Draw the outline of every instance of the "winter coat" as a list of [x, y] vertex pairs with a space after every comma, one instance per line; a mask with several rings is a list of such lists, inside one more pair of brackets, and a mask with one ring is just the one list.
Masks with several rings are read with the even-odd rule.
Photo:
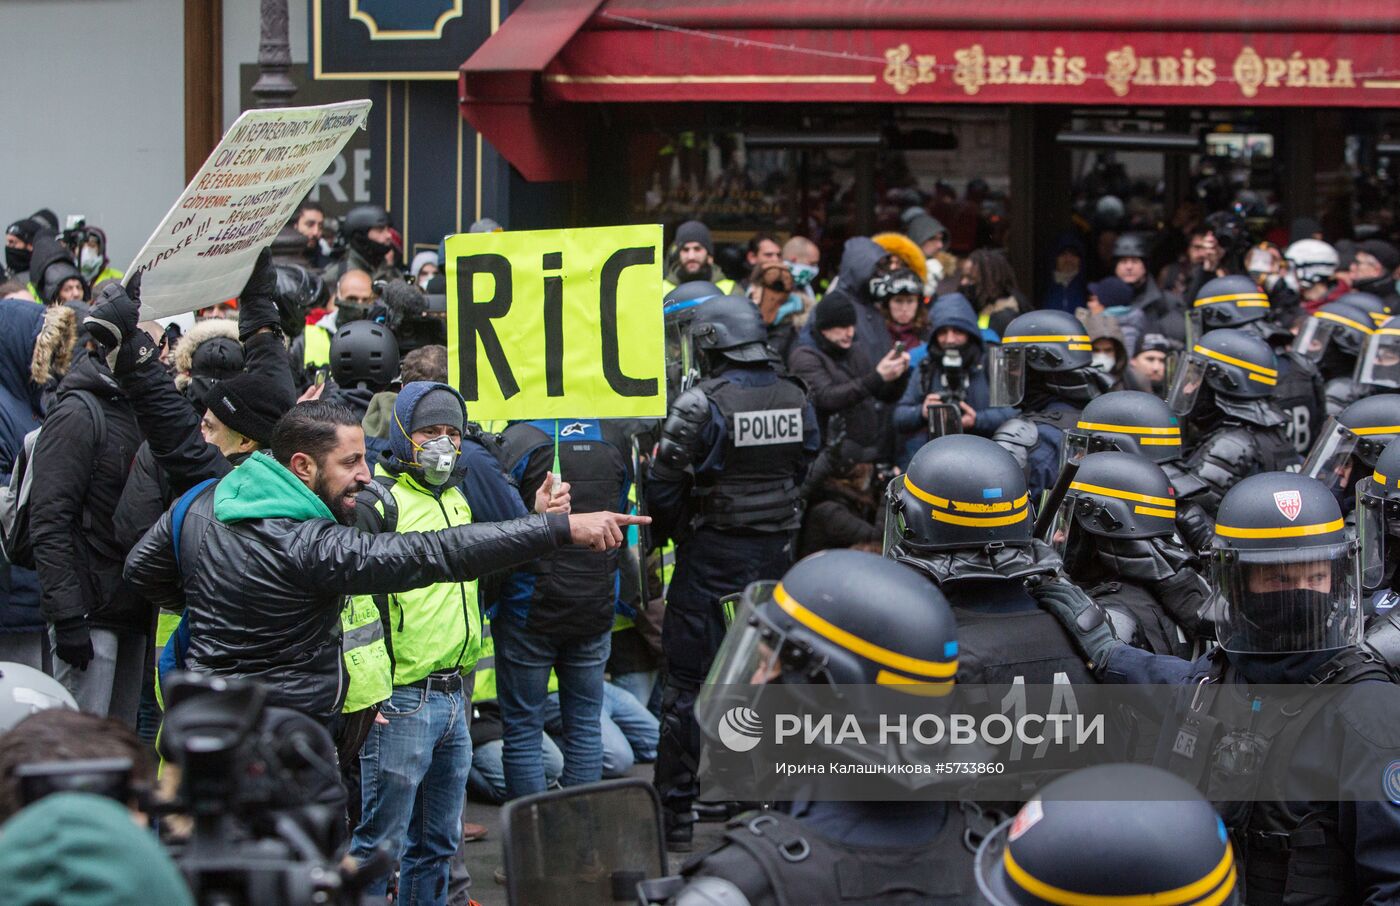
[[[8, 484], [25, 436], [39, 426], [43, 408], [42, 387], [33, 381], [31, 365], [35, 344], [44, 323], [44, 309], [26, 300], [0, 298], [0, 484]], [[38, 631], [45, 625], [39, 611], [39, 589], [37, 577], [33, 571], [4, 564], [0, 566], [0, 633]]]
[[877, 509], [868, 494], [862, 495], [840, 482], [828, 481], [817, 492], [809, 503], [799, 536], [798, 559], [822, 550], [848, 548], [858, 544], [878, 542], [882, 533], [877, 524]]
[[944, 327], [953, 327], [966, 332], [970, 339], [964, 351], [964, 367], [967, 379], [966, 401], [977, 413], [976, 423], [969, 433], [990, 437], [1016, 410], [1010, 407], [992, 408], [986, 369], [986, 354], [984, 341], [971, 305], [961, 294], [954, 293], [936, 299], [930, 310], [930, 338], [918, 366], [894, 410], [893, 424], [901, 439], [900, 450], [895, 462], [903, 468], [927, 439], [927, 420], [923, 412], [923, 400], [930, 393], [946, 394], [947, 390], [940, 367], [943, 354], [936, 341], [937, 332]]
[[[885, 328], [883, 315], [876, 309], [869, 293], [869, 282], [875, 274], [880, 261], [889, 253], [874, 241], [864, 237], [855, 237], [847, 240], [844, 246], [836, 285], [828, 294], [843, 293], [853, 300], [857, 317], [855, 347], [861, 349], [872, 363], [878, 362], [894, 344]], [[806, 336], [807, 342], [802, 344], [815, 346], [819, 333], [809, 327]]]
[[1111, 373], [1113, 383], [1109, 390], [1137, 390], [1149, 392], [1151, 391], [1129, 366], [1130, 357], [1124, 334], [1117, 319], [1106, 313], [1090, 313], [1086, 309], [1076, 313], [1083, 325], [1092, 342], [1101, 339], [1107, 339], [1114, 342], [1116, 363]]
[[[908, 371], [895, 381], [884, 381], [876, 370], [876, 362], [860, 344], [860, 329], [858, 325], [855, 340], [849, 350], [839, 349], [817, 333], [814, 346], [800, 346], [794, 349], [789, 365], [790, 371], [807, 385], [810, 400], [816, 410], [819, 430], [827, 437], [829, 419], [835, 415], [843, 416], [847, 439], [863, 447], [874, 448], [882, 459], [892, 455], [891, 406], [902, 394], [909, 379]], [[889, 338], [882, 325], [880, 333], [883, 338]]]
[[30, 265], [30, 282], [38, 293], [36, 300], [45, 303], [51, 303], [56, 299], [58, 290], [68, 278], [76, 278], [83, 282], [85, 299], [89, 297], [89, 285], [74, 261], [72, 255], [56, 236], [40, 236], [35, 242]]
[[1140, 286], [1135, 287], [1135, 295], [1126, 313], [1113, 309], [1108, 312], [1117, 317], [1130, 353], [1134, 354], [1140, 344], [1141, 337], [1149, 333], [1157, 333], [1179, 343], [1185, 343], [1186, 307], [1181, 298], [1164, 293], [1149, 274]]
[[[46, 417], [34, 451], [30, 527], [41, 590], [41, 608], [48, 623], [85, 617], [94, 625], [145, 630], [150, 617], [122, 584], [121, 577], [125, 549], [118, 543], [113, 517], [141, 438], [135, 416], [119, 385], [95, 353], [82, 353], [59, 386], [57, 397]], [[92, 414], [78, 392], [90, 393], [99, 403], [105, 419], [105, 442], [100, 448]]]
[[370, 534], [335, 522], [326, 504], [268, 454], [258, 452], [197, 498], [188, 510], [180, 540], [185, 579], [175, 565], [170, 512], [165, 513], [127, 558], [126, 575], [141, 593], [158, 606], [185, 611], [191, 637], [185, 664], [196, 672], [253, 678], [268, 686], [268, 703], [327, 720], [338, 712], [345, 695], [340, 616], [346, 594], [390, 594], [442, 582], [462, 581], [535, 559], [570, 541], [567, 516], [534, 516], [505, 523], [464, 525], [438, 532]]

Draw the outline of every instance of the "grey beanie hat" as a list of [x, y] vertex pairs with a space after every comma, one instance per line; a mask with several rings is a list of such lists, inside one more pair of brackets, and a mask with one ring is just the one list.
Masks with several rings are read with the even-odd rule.
[[461, 431], [464, 427], [464, 415], [462, 403], [452, 392], [442, 388], [436, 388], [427, 392], [415, 405], [408, 429], [409, 433], [435, 425], [446, 425], [454, 427]]

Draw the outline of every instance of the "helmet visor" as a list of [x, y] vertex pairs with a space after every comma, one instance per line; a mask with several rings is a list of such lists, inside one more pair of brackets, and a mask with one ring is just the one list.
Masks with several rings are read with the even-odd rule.
[[1365, 589], [1372, 590], [1379, 588], [1385, 580], [1385, 562], [1388, 534], [1387, 501], [1383, 498], [1366, 492], [1374, 490], [1374, 481], [1368, 477], [1357, 483], [1355, 512], [1361, 561], [1362, 584]]
[[1169, 407], [1177, 416], [1186, 416], [1192, 411], [1208, 372], [1209, 364], [1205, 358], [1195, 355], [1187, 355], [1183, 358], [1167, 400]]
[[1218, 643], [1228, 652], [1246, 654], [1286, 654], [1326, 651], [1359, 644], [1362, 630], [1361, 579], [1356, 547], [1352, 542], [1301, 548], [1254, 551], [1217, 550], [1211, 558], [1211, 581], [1222, 597], [1217, 630]]
[[1349, 429], [1339, 423], [1335, 417], [1330, 417], [1324, 427], [1322, 435], [1314, 446], [1303, 466], [1303, 474], [1321, 481], [1334, 490], [1350, 487], [1355, 461], [1352, 456], [1357, 450], [1359, 438]]
[[665, 326], [666, 371], [669, 397], [671, 401], [695, 384], [699, 376], [698, 363], [700, 359], [685, 321], [668, 321]]
[[1189, 351], [1208, 330], [1204, 322], [1204, 308], [1192, 308], [1186, 312], [1185, 339], [1185, 346]]
[[885, 501], [882, 555], [891, 558], [893, 549], [905, 539], [907, 530], [903, 514], [903, 503], [898, 489], [902, 483], [898, 480], [890, 482], [885, 491]]
[[758, 608], [771, 600], [777, 583], [772, 581], [751, 583], [741, 596], [734, 618], [717, 653], [705, 682], [696, 699], [695, 713], [702, 726], [713, 726], [722, 714], [737, 705], [752, 705], [754, 696], [738, 694], [751, 685], [763, 685], [770, 676], [776, 676], [783, 642], [781, 633], [757, 615]]
[[990, 397], [989, 406], [994, 407], [1006, 407], [1018, 405], [1024, 396], [1026, 359], [1024, 345], [1002, 345], [992, 346], [988, 363], [988, 377], [990, 389]]
[[1341, 324], [1316, 317], [1309, 317], [1304, 322], [1294, 340], [1292, 349], [1296, 353], [1315, 363], [1320, 362], [1328, 348], [1345, 329]]
[[1354, 379], [1360, 384], [1391, 389], [1400, 389], [1400, 332], [1387, 328], [1379, 330], [1368, 338], [1358, 359], [1354, 373]]
[[1061, 470], [1067, 464], [1080, 462], [1085, 456], [1091, 453], [1110, 451], [1117, 451], [1146, 456], [1135, 438], [1125, 434], [1115, 434], [1083, 433], [1072, 431], [1066, 433], [1062, 447], [1059, 465]]

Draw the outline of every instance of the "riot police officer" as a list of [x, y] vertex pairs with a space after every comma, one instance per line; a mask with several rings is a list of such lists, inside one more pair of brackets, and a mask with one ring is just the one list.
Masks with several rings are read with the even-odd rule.
[[1364, 345], [1357, 362], [1354, 380], [1365, 387], [1370, 392], [1382, 392], [1400, 390], [1400, 318], [1390, 318], [1375, 329]]
[[349, 211], [341, 222], [337, 236], [337, 246], [343, 241], [344, 247], [340, 258], [324, 270], [325, 281], [334, 284], [346, 271], [358, 269], [370, 274], [373, 280], [401, 280], [401, 276], [387, 260], [394, 247], [391, 241], [391, 227], [388, 212], [378, 205], [359, 205]]
[[1328, 485], [1337, 497], [1344, 513], [1351, 515], [1357, 482], [1376, 469], [1377, 459], [1389, 443], [1400, 436], [1400, 394], [1388, 393], [1366, 397], [1356, 401], [1328, 420], [1319, 439], [1304, 464], [1302, 473]]
[[1020, 906], [1049, 903], [1146, 903], [1236, 904], [1237, 875], [1235, 855], [1218, 814], [1196, 789], [1164, 770], [1143, 765], [1113, 764], [1082, 768], [1050, 783], [982, 843], [977, 856], [976, 874], [979, 890], [993, 906]]
[[[1297, 474], [1272, 472], [1249, 477], [1232, 487], [1220, 505], [1211, 564], [1211, 585], [1221, 601], [1217, 624], [1218, 650], [1193, 661], [1142, 652], [1116, 639], [1096, 606], [1077, 587], [1047, 582], [1033, 593], [1061, 622], [1104, 682], [1190, 685], [1194, 691], [1166, 709], [1157, 761], [1176, 774], [1198, 780], [1209, 799], [1218, 800], [1241, 862], [1246, 904], [1394, 902], [1400, 895], [1400, 815], [1381, 769], [1400, 754], [1400, 716], [1392, 708], [1358, 707], [1354, 696], [1296, 698], [1261, 684], [1360, 685], [1357, 692], [1391, 680], [1379, 658], [1360, 647], [1363, 623], [1357, 544], [1333, 495], [1323, 483]], [[1336, 801], [1296, 801], [1294, 781], [1319, 777]], [[1373, 774], [1358, 778], [1353, 768], [1380, 758]]]
[[1072, 315], [1058, 310], [1040, 310], [1018, 316], [1007, 327], [1001, 345], [992, 349], [989, 374], [991, 406], [1019, 406], [1022, 415], [1006, 420], [993, 436], [993, 440], [1010, 452], [1025, 471], [1029, 492], [1036, 498], [1055, 483], [1065, 431], [1077, 421], [1080, 408], [1108, 389], [1109, 376], [1092, 366], [1092, 346], [1083, 325]]
[[1195, 436], [1184, 469], [1205, 486], [1193, 496], [1208, 513], [1213, 513], [1223, 495], [1237, 480], [1259, 472], [1296, 468], [1302, 463], [1285, 430], [1286, 419], [1272, 399], [1279, 376], [1275, 354], [1263, 340], [1241, 330], [1220, 329], [1201, 336], [1184, 358], [1168, 402], [1175, 414], [1187, 420]]
[[[746, 618], [734, 626], [711, 676], [726, 679], [726, 685], [706, 685], [696, 706], [703, 727], [716, 727], [733, 702], [732, 684], [749, 683], [757, 696], [765, 683], [841, 685], [853, 691], [888, 683], [892, 671], [909, 682], [943, 682], [956, 671], [960, 648], [953, 614], [941, 592], [910, 570], [872, 554], [833, 549], [812, 555], [793, 566], [776, 586], [760, 582], [746, 589], [740, 612]], [[840, 902], [864, 906], [929, 902], [970, 903], [975, 881], [963, 810], [954, 802], [907, 801], [797, 802], [774, 811], [746, 813], [731, 821], [720, 845], [685, 864], [682, 881], [644, 884], [677, 906], [721, 902], [738, 906], [831, 903], [856, 876], [862, 890], [839, 896]], [[871, 748], [861, 759], [882, 762], [891, 754], [885, 747], [844, 738], [834, 744], [844, 750]]]
[[914, 456], [905, 475], [888, 486], [885, 555], [922, 573], [936, 584], [952, 604], [960, 627], [959, 683], [1051, 683], [1061, 676], [1078, 683], [1093, 681], [1070, 643], [1037, 606], [1022, 585], [1026, 578], [1053, 574], [1061, 563], [1050, 547], [1032, 536], [1033, 522], [1024, 476], [1013, 457], [993, 441], [973, 435], [949, 435], [931, 440]]
[[1333, 416], [1368, 392], [1366, 387], [1353, 379], [1357, 360], [1367, 339], [1375, 330], [1369, 312], [1339, 300], [1320, 307], [1303, 322], [1292, 349], [1315, 364], [1324, 379], [1327, 413]]
[[819, 446], [815, 415], [800, 383], [782, 374], [772, 361], [765, 326], [752, 302], [740, 296], [719, 296], [698, 305], [688, 333], [705, 377], [675, 400], [666, 419], [645, 488], [648, 512], [653, 518], [653, 543], [672, 537], [677, 543], [676, 565], [667, 598], [661, 641], [667, 664], [655, 780], [663, 802], [669, 845], [682, 850], [690, 845], [694, 822], [695, 764], [700, 742], [693, 716], [694, 699], [725, 631], [719, 599], [759, 580], [779, 578], [790, 563], [790, 541], [799, 524], [798, 500], [803, 473]]
[[1203, 285], [1196, 296], [1189, 314], [1194, 342], [1198, 342], [1207, 332], [1221, 328], [1233, 328], [1245, 331], [1265, 341], [1277, 356], [1275, 382], [1272, 386], [1272, 396], [1287, 420], [1287, 433], [1296, 451], [1301, 455], [1306, 454], [1323, 422], [1326, 411], [1323, 381], [1317, 369], [1303, 356], [1292, 350], [1293, 336], [1289, 330], [1272, 320], [1269, 296], [1250, 278], [1241, 274], [1214, 278]]
[[1177, 531], [1192, 551], [1200, 552], [1208, 548], [1213, 531], [1213, 521], [1193, 499], [1206, 487], [1200, 479], [1186, 469], [1183, 454], [1181, 422], [1163, 400], [1143, 391], [1122, 390], [1110, 392], [1091, 401], [1083, 410], [1076, 425], [1066, 433], [1066, 460], [1076, 462], [1088, 453], [1114, 450], [1141, 455], [1155, 463], [1166, 473], [1175, 493]]
[[723, 294], [717, 286], [709, 281], [695, 280], [681, 284], [666, 294], [663, 299], [663, 312], [666, 347], [668, 404], [674, 402], [680, 393], [692, 386], [698, 378], [700, 364], [696, 359], [696, 351], [689, 341], [689, 327], [700, 303]]
[[1176, 497], [1163, 469], [1139, 455], [1108, 450], [1083, 457], [1064, 498], [1056, 524], [1056, 544], [1062, 552], [1065, 576], [1081, 587], [1107, 611], [1119, 637], [1151, 652], [1186, 657], [1201, 634], [1206, 592], [1205, 580], [1189, 565], [1193, 554], [1175, 540]]
[[1368, 313], [1373, 327], [1379, 327], [1393, 315], [1383, 299], [1377, 295], [1367, 292], [1352, 290], [1341, 295], [1333, 301], [1353, 306]]

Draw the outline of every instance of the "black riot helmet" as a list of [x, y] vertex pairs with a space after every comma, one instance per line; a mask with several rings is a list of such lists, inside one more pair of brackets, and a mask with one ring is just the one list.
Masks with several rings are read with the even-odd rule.
[[1293, 350], [1319, 365], [1325, 377], [1333, 377], [1353, 373], [1355, 361], [1366, 341], [1374, 332], [1375, 327], [1368, 312], [1355, 306], [1339, 301], [1320, 306], [1304, 321], [1294, 341]]
[[1189, 414], [1195, 406], [1202, 386], [1207, 386], [1220, 397], [1236, 400], [1262, 400], [1272, 396], [1278, 380], [1277, 362], [1274, 352], [1266, 342], [1253, 334], [1233, 329], [1212, 330], [1200, 338], [1184, 356], [1168, 401], [1170, 408], [1181, 417]]
[[384, 208], [376, 205], [360, 205], [350, 210], [341, 222], [340, 231], [349, 246], [362, 256], [373, 267], [377, 267], [392, 248], [392, 245], [377, 242], [369, 238], [368, 232], [373, 229], [390, 225], [388, 213]]
[[663, 305], [666, 310], [671, 310], [673, 306], [678, 306], [684, 303], [696, 304], [709, 298], [724, 295], [723, 291], [711, 281], [695, 280], [678, 285], [667, 293], [663, 298]]
[[324, 305], [328, 297], [328, 288], [321, 276], [297, 264], [274, 263], [276, 282], [273, 297], [279, 312], [282, 331], [288, 337], [295, 337], [304, 332], [307, 314], [311, 308]]
[[767, 329], [755, 305], [746, 297], [729, 295], [707, 299], [698, 306], [689, 331], [697, 350], [713, 352], [735, 362], [768, 362], [773, 357], [767, 347]]
[[1364, 588], [1371, 589], [1379, 587], [1385, 579], [1386, 558], [1400, 554], [1400, 441], [1391, 441], [1378, 457], [1370, 475], [1355, 482], [1357, 525], [1362, 552]]
[[1181, 426], [1177, 417], [1162, 399], [1145, 391], [1120, 390], [1107, 393], [1092, 400], [1084, 407], [1075, 426], [1066, 431], [1065, 456], [1073, 462], [1088, 453], [1110, 450], [1137, 453], [1156, 463], [1172, 461], [1182, 456]]
[[1108, 451], [1090, 454], [1082, 460], [1066, 494], [1061, 511], [1063, 523], [1096, 536], [1135, 539], [1171, 536], [1175, 529], [1176, 501], [1170, 480], [1157, 464], [1131, 453]]
[[699, 377], [701, 357], [696, 349], [690, 330], [700, 304], [724, 293], [710, 281], [696, 280], [682, 283], [666, 294], [663, 300], [663, 310], [667, 372], [668, 403], [695, 383]]
[[918, 568], [939, 582], [975, 578], [1019, 578], [1054, 570], [1058, 562], [1049, 547], [1032, 539], [1033, 519], [1024, 473], [1009, 452], [989, 439], [973, 435], [946, 435], [929, 441], [916, 453], [903, 476], [892, 481], [886, 490], [885, 556]]
[[[853, 713], [872, 713], [879, 708], [865, 697], [884, 689], [936, 698], [951, 692], [958, 665], [957, 625], [945, 596], [932, 584], [910, 569], [869, 553], [847, 550], [830, 550], [810, 555], [791, 567], [779, 582], [755, 582], [745, 590], [733, 625], [726, 635], [695, 705], [695, 714], [703, 733], [723, 737], [722, 721], [758, 722], [753, 709], [771, 683], [780, 683], [784, 694], [802, 700], [805, 690], [811, 690], [816, 701], [832, 692], [849, 699]], [[878, 764], [901, 763], [946, 757], [935, 748], [884, 741], [872, 732], [868, 742], [842, 737], [832, 744], [845, 757]], [[912, 772], [891, 779], [898, 788], [917, 789], [933, 782], [927, 774]]]
[[1207, 332], [1221, 328], [1233, 328], [1267, 318], [1270, 312], [1268, 295], [1249, 277], [1242, 275], [1232, 275], [1213, 279], [1202, 286], [1188, 313], [1188, 320], [1192, 338], [1198, 338]]
[[989, 360], [990, 406], [1013, 406], [1022, 403], [1032, 373], [1053, 392], [1077, 402], [1086, 402], [1096, 396], [1104, 385], [1091, 379], [1101, 374], [1092, 368], [1092, 343], [1082, 323], [1070, 313], [1056, 310], [1038, 310], [1018, 316], [1008, 324], [1000, 345], [992, 347]]
[[1170, 772], [1146, 765], [1110, 764], [1084, 768], [1054, 780], [1023, 806], [1015, 818], [1002, 824], [983, 840], [976, 857], [975, 873], [980, 892], [994, 906], [1051, 906], [1055, 904], [1178, 904], [1182, 906], [1235, 906], [1238, 868], [1224, 824], [1208, 800], [1194, 787]]
[[1376, 468], [1377, 459], [1388, 445], [1400, 435], [1400, 394], [1386, 393], [1362, 398], [1349, 405], [1326, 423], [1319, 439], [1310, 452], [1301, 473], [1319, 480], [1338, 491], [1350, 491], [1355, 482]]
[[1366, 292], [1353, 290], [1339, 296], [1334, 302], [1347, 304], [1367, 312], [1372, 322], [1372, 326], [1380, 326], [1395, 313], [1389, 311], [1384, 301], [1374, 294]]
[[330, 342], [330, 365], [333, 378], [337, 384], [347, 387], [361, 385], [376, 389], [387, 387], [399, 377], [400, 357], [397, 340], [392, 332], [383, 325], [370, 321], [355, 321], [338, 328]]
[[1238, 654], [1282, 654], [1329, 651], [1357, 644], [1361, 639], [1362, 618], [1358, 548], [1353, 532], [1347, 528], [1337, 499], [1323, 482], [1295, 473], [1268, 472], [1247, 477], [1227, 491], [1218, 509], [1216, 531], [1210, 552], [1211, 582], [1221, 600], [1216, 639], [1225, 651]]
[[1123, 258], [1137, 258], [1145, 261], [1150, 257], [1149, 238], [1145, 233], [1125, 233], [1116, 238], [1112, 250], [1112, 258], [1116, 261]]

